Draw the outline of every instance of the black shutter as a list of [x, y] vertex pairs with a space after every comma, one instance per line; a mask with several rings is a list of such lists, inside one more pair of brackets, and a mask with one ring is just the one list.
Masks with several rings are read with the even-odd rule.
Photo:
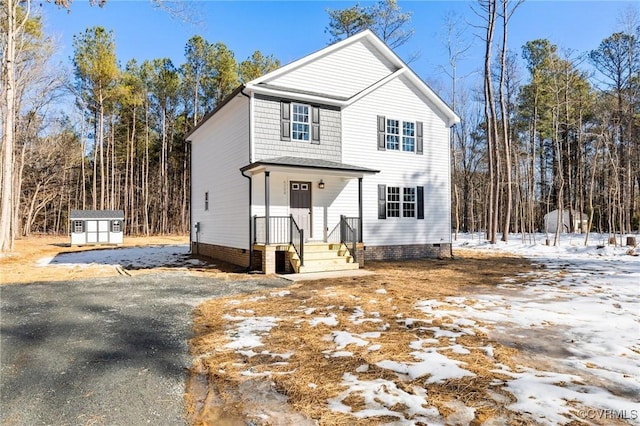
[[417, 219], [424, 219], [424, 187], [422, 186], [418, 186], [417, 189]]
[[423, 122], [416, 122], [416, 154], [422, 155], [423, 153]]
[[281, 102], [281, 140], [290, 141], [291, 139], [290, 111], [290, 102]]
[[377, 144], [378, 150], [386, 150], [385, 131], [386, 124], [386, 120], [384, 116], [378, 116], [377, 119]]
[[386, 219], [386, 185], [380, 184], [378, 186], [378, 219]]
[[319, 107], [311, 107], [311, 144], [320, 144], [320, 111]]

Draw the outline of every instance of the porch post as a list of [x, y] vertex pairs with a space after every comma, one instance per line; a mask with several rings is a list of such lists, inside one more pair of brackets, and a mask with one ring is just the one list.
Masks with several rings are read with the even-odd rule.
[[358, 229], [358, 242], [361, 243], [363, 242], [363, 201], [362, 186], [363, 178], [359, 176], [358, 181], [358, 210], [359, 214]]
[[265, 170], [265, 235], [265, 245], [270, 245], [270, 214], [269, 210], [270, 202], [270, 172]]

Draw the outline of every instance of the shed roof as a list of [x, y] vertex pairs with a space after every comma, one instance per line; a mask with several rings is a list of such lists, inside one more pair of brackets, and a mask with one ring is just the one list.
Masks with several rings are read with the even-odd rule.
[[69, 218], [70, 220], [89, 219], [124, 219], [124, 210], [71, 210]]

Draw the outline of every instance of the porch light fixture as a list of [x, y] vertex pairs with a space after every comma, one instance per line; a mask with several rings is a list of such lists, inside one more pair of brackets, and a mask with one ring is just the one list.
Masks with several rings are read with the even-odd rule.
[[325, 184], [323, 180], [321, 179], [319, 183], [318, 182], [318, 187], [319, 189], [323, 189], [325, 188]]

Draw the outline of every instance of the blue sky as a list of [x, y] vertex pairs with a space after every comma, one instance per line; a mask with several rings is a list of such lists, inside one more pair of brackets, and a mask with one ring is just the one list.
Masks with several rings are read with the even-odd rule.
[[[314, 1], [189, 1], [185, 5], [194, 22], [184, 22], [153, 6], [150, 1], [141, 0], [133, 1], [109, 0], [103, 8], [89, 6], [88, 1], [75, 0], [69, 13], [45, 2], [39, 7], [44, 17], [47, 32], [58, 40], [60, 49], [59, 60], [70, 64], [69, 58], [73, 55], [72, 37], [90, 27], [99, 25], [114, 31], [118, 59], [123, 66], [130, 59], [135, 58], [139, 60], [168, 57], [178, 66], [184, 61], [184, 46], [191, 36], [198, 34], [211, 42], [223, 41], [234, 52], [239, 61], [246, 59], [255, 49], [267, 54], [273, 54], [285, 64], [326, 46], [331, 36], [325, 32], [328, 22], [327, 8], [335, 9], [348, 7], [355, 3], [351, 1], [326, 2]], [[597, 48], [601, 40], [619, 29], [618, 18], [625, 9], [634, 4], [640, 9], [640, 3], [616, 1], [546, 1], [528, 0], [517, 9], [509, 28], [509, 47], [520, 54], [520, 48], [526, 41], [545, 37], [563, 49], [571, 49], [575, 55]], [[475, 47], [461, 66], [466, 71], [481, 67], [483, 54], [481, 41], [473, 35], [481, 32], [471, 26], [481, 22], [471, 9], [475, 2], [467, 1], [399, 1], [403, 11], [412, 11], [415, 34], [409, 43], [397, 52], [404, 59], [414, 52], [420, 52], [420, 57], [409, 65], [424, 79], [431, 82], [444, 78], [440, 66], [447, 63], [441, 37], [445, 13], [454, 12], [465, 17], [469, 24], [469, 37], [475, 40]], [[362, 5], [371, 4], [361, 0]]]

